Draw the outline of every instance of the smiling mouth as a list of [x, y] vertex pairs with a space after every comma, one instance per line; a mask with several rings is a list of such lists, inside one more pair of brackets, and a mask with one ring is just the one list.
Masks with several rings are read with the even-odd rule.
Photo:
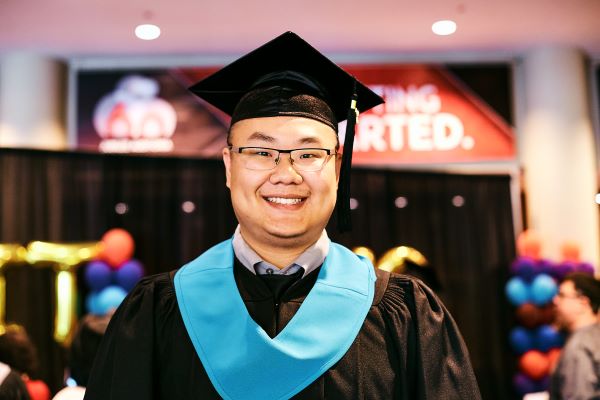
[[268, 202], [277, 204], [286, 205], [295, 205], [300, 203], [304, 201], [306, 199], [304, 198], [293, 198], [273, 197], [265, 197], [265, 198]]

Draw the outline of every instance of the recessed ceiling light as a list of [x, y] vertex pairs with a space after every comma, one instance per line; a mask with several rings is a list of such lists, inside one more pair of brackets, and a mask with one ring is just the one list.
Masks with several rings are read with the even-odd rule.
[[157, 25], [149, 24], [140, 24], [135, 29], [135, 34], [139, 39], [146, 40], [153, 40], [159, 37], [161, 32], [159, 27]]
[[456, 32], [457, 26], [455, 22], [450, 20], [442, 20], [435, 22], [432, 26], [432, 30], [435, 34], [443, 36], [450, 35]]

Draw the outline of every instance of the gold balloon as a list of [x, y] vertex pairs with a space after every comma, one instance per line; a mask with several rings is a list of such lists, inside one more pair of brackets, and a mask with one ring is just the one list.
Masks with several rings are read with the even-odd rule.
[[0, 244], [0, 330], [5, 330], [6, 302], [6, 282], [3, 267], [10, 262], [21, 262], [25, 261], [26, 255], [26, 249], [19, 244]]
[[102, 249], [101, 242], [64, 243], [54, 243], [50, 242], [34, 241], [27, 246], [27, 261], [32, 264], [40, 262], [49, 262], [56, 263], [59, 269], [64, 269], [69, 270], [74, 267], [85, 261], [89, 261], [98, 255]]
[[404, 273], [407, 261], [411, 262], [419, 266], [424, 267], [428, 266], [428, 262], [422, 254], [414, 248], [406, 246], [398, 246], [387, 251], [379, 260], [376, 267], [391, 272]]
[[20, 262], [25, 261], [27, 250], [19, 244], [14, 244], [8, 243], [6, 244], [0, 244], [0, 270], [7, 262]]
[[375, 264], [375, 255], [373, 251], [369, 248], [363, 246], [353, 247], [352, 251], [356, 254], [360, 255], [370, 260], [372, 264]]
[[49, 262], [53, 263], [57, 272], [55, 280], [56, 300], [56, 308], [54, 338], [58, 343], [69, 344], [73, 327], [76, 321], [76, 280], [75, 269], [83, 262], [91, 260], [99, 254], [102, 249], [102, 244], [98, 242], [66, 243], [56, 243], [36, 241], [28, 244], [27, 259], [29, 263]]

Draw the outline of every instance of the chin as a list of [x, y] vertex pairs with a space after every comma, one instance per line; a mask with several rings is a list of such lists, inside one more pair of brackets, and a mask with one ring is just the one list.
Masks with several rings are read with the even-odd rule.
[[305, 236], [306, 232], [305, 230], [280, 229], [279, 229], [269, 229], [267, 231], [269, 235], [275, 238], [282, 239], [297, 239], [302, 237]]

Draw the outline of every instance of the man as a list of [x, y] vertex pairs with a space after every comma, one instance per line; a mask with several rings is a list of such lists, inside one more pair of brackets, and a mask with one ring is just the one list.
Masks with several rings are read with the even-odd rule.
[[[343, 228], [349, 228], [348, 192], [350, 159], [356, 114], [381, 103], [382, 99], [289, 31], [193, 86], [190, 90], [232, 116], [227, 148], [223, 150], [227, 184], [239, 224], [232, 239], [217, 245], [174, 273], [147, 278], [134, 289], [116, 313], [95, 362], [85, 399], [315, 399], [476, 399], [480, 397], [465, 345], [451, 316], [430, 289], [409, 278], [374, 270], [372, 265], [341, 246], [330, 242], [324, 229], [338, 200], [338, 220]], [[348, 116], [344, 155], [340, 158], [337, 126]]]
[[554, 300], [559, 324], [571, 334], [563, 348], [555, 370], [552, 375], [550, 393], [550, 399], [588, 400], [593, 399], [600, 399], [600, 325], [598, 317], [598, 311], [600, 304], [600, 283], [590, 275], [579, 273], [574, 273], [567, 276], [559, 286], [559, 291]]

